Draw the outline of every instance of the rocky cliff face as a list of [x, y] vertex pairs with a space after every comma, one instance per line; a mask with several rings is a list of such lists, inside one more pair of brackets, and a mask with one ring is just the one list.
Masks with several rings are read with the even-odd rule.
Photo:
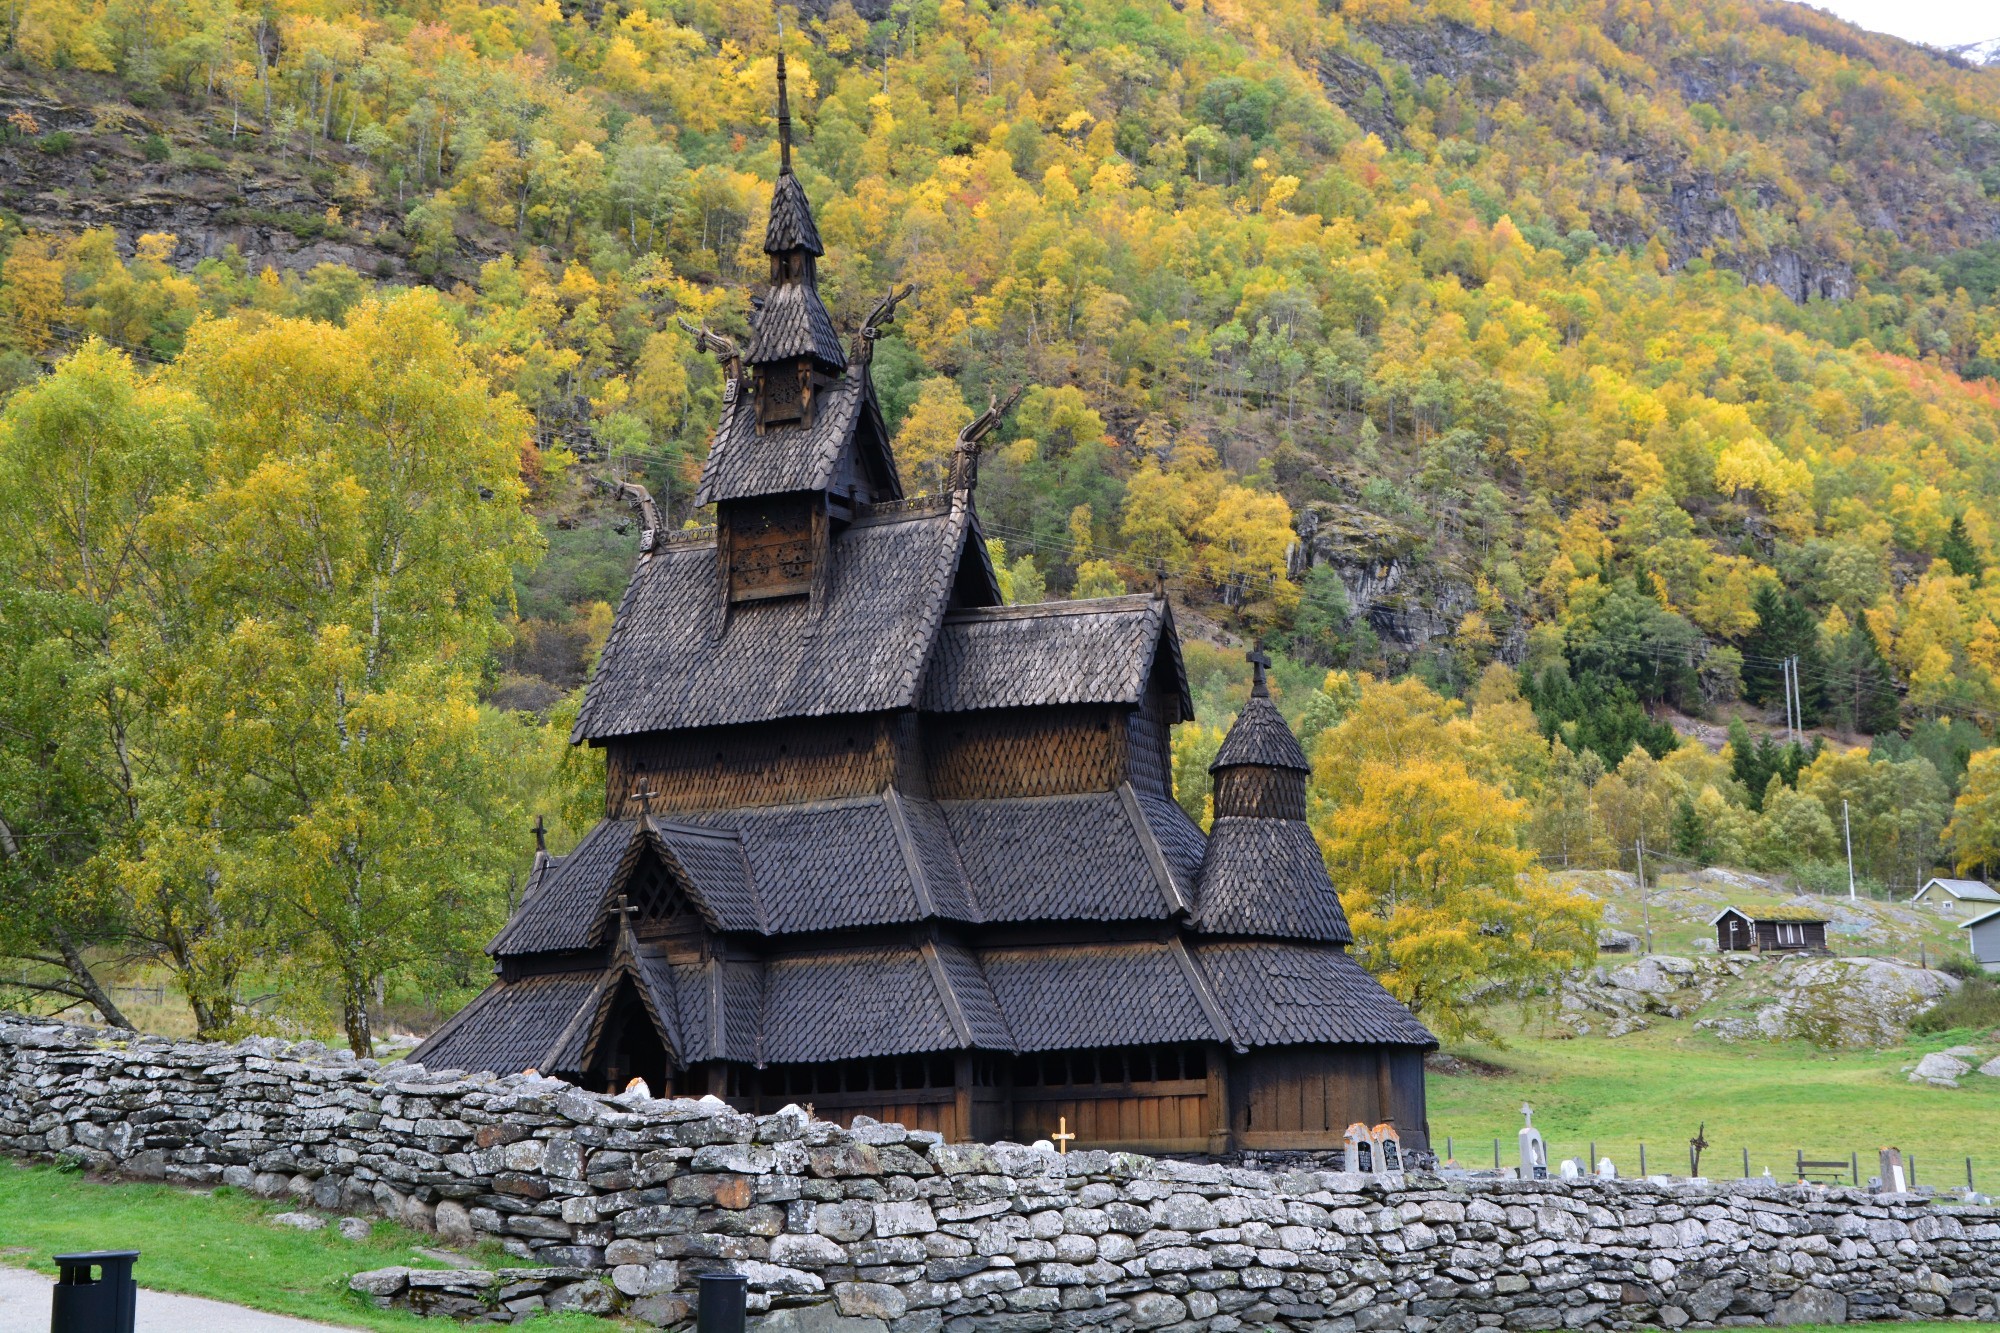
[[407, 279], [409, 273], [399, 210], [346, 190], [361, 157], [337, 143], [309, 160], [299, 151], [273, 157], [254, 125], [240, 125], [236, 137], [176, 111], [149, 112], [99, 97], [106, 90], [82, 78], [68, 80], [0, 71], [0, 151], [0, 205], [26, 228], [67, 236], [91, 228], [109, 228], [128, 258], [142, 234], [170, 233], [178, 239], [170, 261], [184, 271], [234, 248], [253, 273], [267, 267], [303, 272], [320, 263], [344, 264], [371, 278]]
[[[2000, 201], [1978, 183], [2000, 160], [2000, 138], [1990, 125], [1948, 116], [1927, 136], [1905, 142], [1872, 126], [1882, 108], [1866, 86], [1857, 86], [1832, 118], [1821, 123], [1788, 111], [1810, 87], [1798, 70], [1731, 50], [1703, 50], [1688, 41], [1658, 52], [1641, 43], [1589, 72], [1529, 70], [1526, 47], [1452, 19], [1353, 24], [1349, 49], [1324, 54], [1318, 67], [1325, 92], [1360, 126], [1393, 148], [1406, 146], [1406, 120], [1431, 114], [1440, 95], [1477, 106], [1479, 115], [1459, 136], [1488, 144], [1504, 103], [1575, 150], [1575, 184], [1629, 182], [1645, 211], [1592, 203], [1589, 222], [1601, 241], [1626, 248], [1661, 240], [1675, 269], [1700, 257], [1798, 301], [1847, 299], [1855, 290], [1854, 268], [1818, 218], [1848, 218], [1912, 246], [1948, 251], [2000, 237]], [[1796, 180], [1785, 182], [1744, 161], [1740, 139], [1698, 147], [1711, 124], [1742, 134], [1793, 133], [1809, 141], [1815, 161], [1784, 161]], [[1773, 27], [1838, 52], [1864, 69], [1877, 64], [1877, 53], [1846, 29], [1818, 15], [1771, 12]], [[1643, 101], [1659, 104], [1661, 118], [1694, 107], [1701, 127], [1691, 140], [1666, 122], [1649, 124], [1629, 108]], [[1632, 102], [1615, 114], [1595, 86], [1598, 80]], [[1706, 163], [1728, 159], [1727, 180]]]
[[1364, 620], [1387, 643], [1405, 650], [1420, 650], [1435, 640], [1448, 639], [1476, 603], [1471, 572], [1427, 555], [1422, 537], [1357, 505], [1314, 500], [1300, 507], [1296, 521], [1298, 541], [1291, 558], [1290, 578], [1301, 580], [1315, 567], [1330, 567], [1340, 580], [1353, 616]]

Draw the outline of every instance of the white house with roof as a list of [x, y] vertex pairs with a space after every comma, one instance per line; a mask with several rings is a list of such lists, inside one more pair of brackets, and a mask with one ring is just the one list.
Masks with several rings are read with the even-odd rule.
[[2000, 973], [2000, 905], [1961, 924], [1961, 928], [1969, 932], [1968, 946], [1974, 958], [1988, 972]]
[[1926, 882], [1911, 899], [1912, 903], [1928, 907], [1944, 915], [1955, 917], [1980, 916], [2000, 907], [2000, 892], [1982, 881], [1933, 877]]

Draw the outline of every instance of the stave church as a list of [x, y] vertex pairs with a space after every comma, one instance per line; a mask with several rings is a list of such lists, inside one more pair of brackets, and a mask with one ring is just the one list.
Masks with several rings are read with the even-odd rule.
[[1423, 1057], [1435, 1038], [1348, 955], [1349, 925], [1305, 820], [1307, 759], [1266, 691], [1260, 654], [1252, 694], [1214, 760], [1214, 826], [1206, 836], [1172, 799], [1170, 728], [1194, 716], [1172, 613], [1163, 594], [1004, 606], [974, 507], [979, 443], [1001, 408], [965, 429], [941, 492], [906, 496], [870, 377], [870, 348], [901, 294], [892, 293], [844, 346], [816, 289], [822, 244], [792, 157], [779, 58], [779, 168], [765, 236], [771, 286], [754, 311], [748, 349], [700, 329], [726, 369], [725, 405], [701, 476], [714, 527], [665, 533], [642, 493], [641, 551], [571, 739], [607, 751], [606, 815], [566, 856], [538, 850], [522, 905], [491, 945], [496, 981], [414, 1053], [430, 1067], [541, 1072], [612, 1091], [639, 1077], [659, 1095], [713, 1095], [757, 1114], [797, 1102], [844, 1123], [861, 1114], [961, 1139], [1034, 1141], [1066, 1125], [1077, 1146], [1172, 1152], [1339, 1148], [1350, 1123], [1392, 1123], [1408, 1150], [1428, 1149]]

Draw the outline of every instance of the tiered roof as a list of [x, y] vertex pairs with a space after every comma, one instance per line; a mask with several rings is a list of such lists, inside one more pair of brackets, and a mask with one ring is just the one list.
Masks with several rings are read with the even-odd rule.
[[[818, 562], [809, 594], [731, 601], [724, 547], [713, 531], [670, 535], [642, 552], [573, 732], [573, 740], [617, 746], [691, 729], [724, 746], [731, 727], [860, 715], [899, 715], [900, 765], [921, 765], [929, 728], [980, 735], [1080, 726], [1130, 762], [1104, 787], [1043, 796], [936, 800], [920, 775], [840, 799], [709, 809], [650, 809], [604, 820], [566, 856], [538, 855], [522, 906], [490, 947], [504, 975], [416, 1053], [434, 1066], [584, 1070], [615, 1008], [634, 996], [676, 1062], [787, 1064], [951, 1050], [1026, 1052], [1165, 1043], [1435, 1045], [1431, 1036], [1345, 953], [1350, 930], [1305, 821], [1308, 760], [1268, 695], [1259, 654], [1254, 691], [1215, 758], [1216, 819], [1207, 837], [1172, 798], [1164, 730], [1194, 714], [1169, 603], [1155, 594], [1004, 608], [971, 501], [978, 432], [961, 440], [962, 481], [946, 496], [903, 501], [864, 355], [847, 362], [815, 288], [820, 239], [790, 161], [788, 116], [781, 119], [782, 166], [765, 235], [775, 283], [758, 316], [749, 361], [809, 357], [834, 380], [819, 389], [809, 425], [760, 427], [750, 394], [734, 394], [711, 445], [699, 496], [724, 518], [814, 497]], [[621, 907], [640, 876], [669, 895], [662, 931], [700, 933], [700, 945], [637, 942]]]

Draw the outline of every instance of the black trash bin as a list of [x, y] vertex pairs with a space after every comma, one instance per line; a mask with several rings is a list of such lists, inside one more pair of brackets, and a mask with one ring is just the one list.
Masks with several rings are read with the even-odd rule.
[[698, 1278], [697, 1333], [744, 1333], [746, 1322], [747, 1277], [741, 1275], [718, 1273], [703, 1273]]
[[109, 1251], [55, 1255], [60, 1275], [54, 1289], [51, 1333], [133, 1333], [136, 1315], [136, 1283], [132, 1276], [132, 1267], [139, 1255], [139, 1251]]

